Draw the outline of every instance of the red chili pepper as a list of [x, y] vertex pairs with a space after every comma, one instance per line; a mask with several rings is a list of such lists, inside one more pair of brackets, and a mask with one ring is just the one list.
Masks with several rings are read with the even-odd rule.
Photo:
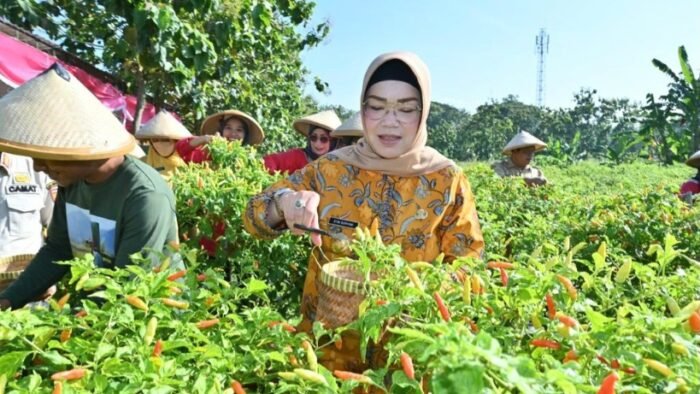
[[166, 298], [161, 298], [161, 301], [166, 305], [173, 308], [180, 309], [186, 309], [189, 307], [189, 303], [172, 299]]
[[407, 353], [403, 352], [402, 353], [400, 357], [401, 364], [404, 372], [409, 378], [410, 379], [414, 380], [415, 378], [415, 373], [412, 359], [411, 358]]
[[369, 384], [373, 384], [373, 381], [367, 376], [360, 374], [347, 371], [335, 370], [334, 369], [333, 374], [339, 379], [345, 381], [355, 381], [360, 383]]
[[598, 391], [598, 394], [615, 394], [615, 385], [619, 379], [619, 376], [615, 372], [611, 372], [607, 377], [605, 377]]
[[212, 319], [208, 320], [204, 320], [197, 323], [196, 322], [196, 327], [201, 330], [209, 328], [215, 325], [219, 322], [219, 319]]
[[515, 267], [512, 263], [506, 262], [490, 261], [492, 262], [487, 263], [487, 268], [492, 269], [511, 269]]
[[51, 377], [52, 380], [74, 380], [79, 379], [85, 376], [88, 370], [81, 368], [76, 368], [70, 370], [54, 373]]
[[558, 280], [565, 288], [570, 298], [574, 301], [577, 299], [577, 290], [573, 284], [570, 279], [562, 275], [556, 275], [556, 276]]
[[188, 270], [185, 269], [178, 271], [168, 276], [167, 279], [170, 281], [174, 281], [183, 277], [186, 275], [187, 271]]
[[74, 315], [78, 318], [82, 318], [88, 315], [88, 313], [84, 310], [80, 310]]
[[70, 297], [70, 293], [66, 293], [65, 295], [60, 298], [57, 302], [57, 307], [59, 311], [62, 310], [65, 305], [68, 301]]
[[200, 282], [204, 281], [208, 278], [207, 277], [205, 273], [202, 273], [197, 276], [197, 281]]
[[231, 384], [231, 388], [232, 388], [235, 394], [246, 394], [246, 392], [242, 386], [241, 383], [236, 380], [234, 380]]
[[531, 345], [536, 347], [547, 348], [555, 350], [559, 350], [562, 346], [557, 342], [552, 340], [544, 339], [534, 339], [531, 341]]
[[605, 365], [610, 366], [610, 364], [606, 358], [601, 355], [596, 355], [596, 357], [599, 361]]
[[376, 300], [375, 304], [378, 306], [383, 306], [387, 304], [388, 302], [385, 300]]
[[438, 291], [434, 292], [433, 296], [438, 306], [439, 311], [441, 316], [443, 320], [447, 322], [451, 321], [451, 316], [449, 311], [442, 298], [438, 292], [436, 292]]
[[60, 335], [60, 342], [64, 343], [65, 342], [69, 340], [71, 336], [71, 330], [69, 329], [65, 329], [64, 331], [63, 329]]
[[578, 324], [577, 320], [569, 316], [563, 314], [559, 314], [557, 317], [560, 322], [569, 327], [574, 328], [578, 326]]
[[613, 369], [619, 369], [620, 367], [620, 363], [617, 359], [613, 359], [610, 364], [610, 367]]
[[506, 287], [507, 287], [509, 279], [508, 275], [505, 269], [503, 268], [499, 268], [501, 281], [503, 286]]
[[279, 325], [281, 325], [284, 330], [290, 333], [294, 333], [296, 332], [296, 328], [290, 324], [286, 322], [273, 321], [267, 324], [269, 328], [273, 328]]
[[688, 320], [689, 326], [692, 332], [698, 334], [700, 334], [700, 314], [697, 312], [693, 312], [690, 316]]
[[148, 309], [149, 309], [147, 305], [143, 300], [136, 296], [132, 295], [129, 295], [125, 296], [127, 303], [136, 308], [144, 311], [148, 311]]
[[472, 320], [470, 320], [469, 323], [471, 331], [475, 334], [479, 332], [479, 328], [477, 324]]
[[54, 387], [52, 393], [53, 394], [62, 394], [63, 392], [63, 383], [60, 381], [54, 381]]
[[636, 374], [636, 369], [633, 367], [626, 367], [619, 370], [628, 374]]
[[578, 356], [574, 350], [572, 349], [567, 352], [562, 362], [562, 363], [573, 362], [571, 361], [575, 362], [578, 360]]
[[554, 319], [556, 315], [556, 306], [553, 298], [551, 294], [547, 293], [545, 297], [548, 311], [548, 316], [550, 319]]
[[160, 357], [162, 353], [163, 347], [163, 343], [160, 339], [155, 342], [154, 347], [152, 354], [153, 357]]

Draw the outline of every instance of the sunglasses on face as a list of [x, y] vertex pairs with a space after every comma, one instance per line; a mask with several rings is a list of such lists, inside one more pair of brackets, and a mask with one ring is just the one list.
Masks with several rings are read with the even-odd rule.
[[311, 135], [308, 137], [309, 141], [314, 142], [319, 141], [322, 143], [328, 143], [330, 140], [331, 139], [327, 136], [323, 135], [320, 136], [316, 135]]

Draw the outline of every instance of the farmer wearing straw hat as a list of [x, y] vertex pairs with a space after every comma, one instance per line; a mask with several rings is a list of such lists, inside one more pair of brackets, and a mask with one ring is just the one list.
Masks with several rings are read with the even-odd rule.
[[294, 129], [308, 140], [305, 148], [298, 148], [274, 154], [268, 155], [264, 157], [264, 164], [270, 173], [281, 172], [292, 173], [302, 168], [307, 164], [317, 159], [335, 148], [335, 140], [330, 136], [331, 132], [342, 123], [334, 111], [329, 110], [307, 116], [297, 120], [293, 124]]
[[56, 184], [45, 174], [34, 170], [32, 158], [1, 152], [0, 157], [0, 258], [7, 257], [14, 255], [33, 254], [37, 252], [43, 244], [42, 228], [49, 225], [54, 205], [54, 197], [56, 193]]
[[128, 155], [135, 146], [135, 140], [109, 111], [72, 75], [56, 63], [48, 70], [19, 87], [0, 99], [0, 150], [33, 157], [35, 170], [45, 172], [58, 183], [59, 187], [46, 242], [20, 277], [7, 289], [0, 294], [0, 308], [18, 308], [40, 295], [69, 272], [70, 267], [54, 263], [92, 253], [96, 265], [102, 267], [122, 267], [131, 263], [130, 255], [144, 250], [162, 252], [166, 244], [178, 242], [174, 196], [161, 176], [148, 165]]
[[[314, 322], [322, 320], [318, 317], [320, 265], [346, 256], [333, 237], [351, 239], [356, 227], [376, 229], [385, 243], [401, 244], [401, 256], [410, 261], [433, 261], [443, 252], [446, 263], [464, 255], [477, 258], [482, 254], [484, 244], [473, 195], [467, 178], [455, 163], [426, 145], [428, 136], [427, 121], [431, 100], [430, 76], [426, 65], [413, 53], [395, 52], [381, 55], [370, 64], [363, 82], [361, 100], [361, 113], [364, 136], [358, 143], [329, 153], [271, 186], [250, 200], [244, 216], [245, 229], [253, 235], [265, 239], [277, 237], [287, 229], [298, 235], [304, 234], [296, 225], [318, 228], [331, 233], [334, 237], [312, 234], [311, 239], [316, 246], [310, 256], [301, 303], [302, 320], [299, 329], [310, 333]], [[343, 337], [341, 350], [332, 345], [323, 348], [323, 364], [330, 370], [344, 370], [362, 373], [368, 366], [360, 356], [359, 337], [350, 335]], [[379, 349], [366, 359], [378, 369], [386, 360]]]
[[256, 120], [249, 115], [241, 111], [231, 109], [225, 111], [219, 112], [206, 118], [202, 124], [199, 136], [185, 138], [180, 140], [176, 144], [176, 149], [181, 158], [186, 162], [200, 163], [211, 160], [206, 147], [213, 139], [218, 137], [223, 138], [229, 141], [241, 141], [241, 145], [257, 145], [263, 142], [264, 136], [263, 130]]
[[697, 169], [697, 172], [695, 176], [682, 184], [680, 188], [679, 196], [685, 201], [689, 203], [693, 201], [695, 195], [700, 193], [700, 151], [696, 151], [686, 162], [686, 165]]
[[148, 142], [150, 146], [148, 153], [144, 159], [145, 163], [156, 169], [168, 182], [177, 167], [186, 165], [185, 161], [181, 158], [175, 148], [176, 142], [182, 139], [192, 137], [191, 133], [176, 119], [168, 111], [160, 111], [155, 117], [141, 127], [135, 135], [137, 139]]
[[344, 121], [342, 124], [330, 133], [331, 137], [336, 139], [337, 141], [336, 149], [352, 145], [358, 142], [363, 135], [363, 131], [361, 113], [357, 112]]
[[535, 153], [546, 148], [547, 144], [526, 131], [522, 131], [510, 140], [503, 150], [503, 154], [509, 156], [503, 160], [492, 164], [492, 168], [499, 177], [522, 177], [528, 186], [545, 185], [547, 181], [542, 171], [530, 165]]

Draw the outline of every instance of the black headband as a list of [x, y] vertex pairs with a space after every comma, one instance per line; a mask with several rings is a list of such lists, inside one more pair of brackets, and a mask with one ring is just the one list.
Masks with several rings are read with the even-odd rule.
[[404, 82], [410, 84], [418, 90], [421, 91], [418, 81], [415, 75], [408, 65], [402, 61], [397, 59], [393, 59], [384, 63], [375, 70], [368, 82], [366, 89], [368, 89], [374, 84], [382, 81], [393, 80]]

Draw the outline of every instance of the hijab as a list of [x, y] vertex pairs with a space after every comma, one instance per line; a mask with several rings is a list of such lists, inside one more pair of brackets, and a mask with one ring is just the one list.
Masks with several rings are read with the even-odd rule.
[[[372, 84], [386, 80], [396, 80], [412, 84], [416, 83], [421, 95], [421, 106], [422, 110], [420, 122], [410, 150], [396, 158], [385, 158], [378, 155], [366, 138], [361, 138], [357, 144], [339, 149], [333, 153], [344, 162], [362, 169], [381, 172], [388, 175], [405, 177], [425, 175], [455, 165], [453, 161], [447, 158], [434, 149], [426, 146], [427, 140], [427, 120], [430, 108], [431, 90], [430, 76], [427, 67], [417, 55], [409, 52], [393, 52], [380, 55], [370, 65], [364, 77], [361, 99], [361, 107], [367, 91]], [[399, 67], [382, 67], [386, 63], [398, 61], [404, 63], [413, 74], [409, 75]], [[367, 132], [363, 119], [363, 129]]]

